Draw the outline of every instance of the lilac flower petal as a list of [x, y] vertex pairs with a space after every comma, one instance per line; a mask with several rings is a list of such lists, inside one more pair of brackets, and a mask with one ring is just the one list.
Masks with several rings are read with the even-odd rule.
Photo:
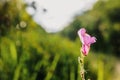
[[84, 44], [84, 40], [83, 36], [85, 35], [86, 31], [84, 28], [81, 28], [78, 32], [78, 34], [81, 40], [82, 44]]
[[90, 39], [91, 44], [96, 42], [96, 38], [95, 37], [91, 37], [91, 41]]
[[85, 33], [85, 35], [81, 37], [83, 37], [83, 41], [85, 45], [86, 43], [88, 45], [90, 43], [91, 37], [89, 34]]
[[88, 33], [87, 35], [85, 28], [81, 28], [78, 32], [78, 34], [82, 43], [82, 49], [81, 47], [82, 53], [86, 56], [88, 54], [90, 47], [90, 45], [96, 42], [96, 38], [95, 37], [91, 37]]
[[82, 45], [82, 46], [81, 50], [84, 56], [87, 56], [89, 52], [90, 48], [90, 46], [88, 45]]

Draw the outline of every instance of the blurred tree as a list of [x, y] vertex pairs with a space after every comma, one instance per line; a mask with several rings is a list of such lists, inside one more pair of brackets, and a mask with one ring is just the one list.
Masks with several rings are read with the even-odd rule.
[[11, 29], [10, 28], [16, 25], [15, 22], [17, 23], [21, 21], [20, 20], [19, 21], [22, 7], [21, 1], [19, 0], [4, 0], [6, 1], [1, 0], [0, 3], [0, 35], [5, 35], [7, 33], [9, 33], [7, 32]]
[[87, 31], [96, 36], [97, 40], [97, 43], [93, 45], [94, 50], [99, 51], [107, 52], [110, 53], [114, 53], [118, 56], [120, 52], [120, 37], [119, 39], [120, 32], [120, 5], [119, 0], [113, 1], [115, 0], [109, 0], [107, 1], [101, 0], [99, 1], [95, 4], [95, 5], [92, 10], [88, 11], [83, 13], [83, 15], [77, 16], [77, 17], [74, 22], [70, 25], [68, 26], [70, 27], [66, 27], [64, 31], [63, 31], [60, 33], [64, 36], [67, 36], [69, 39], [74, 40], [76, 39], [77, 31], [79, 28], [84, 27], [88, 30]]

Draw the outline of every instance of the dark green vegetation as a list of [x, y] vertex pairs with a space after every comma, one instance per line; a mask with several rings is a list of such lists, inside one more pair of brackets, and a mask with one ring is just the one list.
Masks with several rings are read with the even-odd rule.
[[[72, 40], [74, 40], [78, 37], [76, 33], [79, 28], [84, 27], [88, 30], [88, 32], [97, 37], [97, 43], [93, 46], [94, 48], [94, 50], [99, 51], [108, 52], [106, 53], [111, 53], [117, 56], [120, 56], [120, 36], [119, 38], [120, 34], [120, 5], [119, 0], [113, 1], [115, 0], [110, 0], [106, 1], [102, 0], [104, 1], [100, 1], [95, 4], [93, 9], [90, 11], [85, 12], [82, 16], [77, 16], [73, 23], [71, 23], [70, 27], [68, 27], [60, 33], [64, 35], [63, 36], [70, 38]], [[103, 47], [104, 45], [104, 49]]]
[[119, 37], [120, 33], [120, 5], [119, 0], [113, 1], [115, 0], [111, 0], [107, 2], [101, 1], [98, 2], [91, 11], [86, 12], [81, 16], [77, 16], [74, 22], [68, 27], [64, 30], [62, 31], [58, 34], [50, 34], [46, 33], [43, 29], [32, 20], [31, 16], [30, 16], [26, 13], [25, 9], [26, 5], [22, 4], [21, 0], [11, 0], [7, 1], [1, 0], [0, 3], [0, 80], [80, 80], [78, 63], [77, 59], [79, 55], [80, 54], [79, 49], [81, 45], [79, 39], [77, 35], [77, 30], [83, 26], [88, 30], [88, 32], [97, 37], [97, 43], [91, 46], [91, 49], [89, 54], [85, 59], [86, 79], [97, 80], [119, 80], [119, 68], [118, 68], [120, 65], [118, 60], [113, 56], [117, 55], [119, 59], [120, 53], [120, 41]]

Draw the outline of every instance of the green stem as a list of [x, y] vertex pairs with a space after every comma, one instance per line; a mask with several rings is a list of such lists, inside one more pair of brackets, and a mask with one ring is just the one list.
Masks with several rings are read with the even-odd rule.
[[84, 72], [85, 74], [84, 65], [84, 56], [81, 51], [81, 55], [78, 59], [80, 67], [80, 75], [82, 80], [85, 80], [85, 75]]

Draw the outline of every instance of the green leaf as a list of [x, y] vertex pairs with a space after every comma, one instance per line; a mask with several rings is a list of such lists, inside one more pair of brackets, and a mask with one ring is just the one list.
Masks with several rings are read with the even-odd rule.
[[15, 45], [12, 41], [10, 44], [10, 48], [11, 58], [15, 61], [17, 61], [17, 53]]

